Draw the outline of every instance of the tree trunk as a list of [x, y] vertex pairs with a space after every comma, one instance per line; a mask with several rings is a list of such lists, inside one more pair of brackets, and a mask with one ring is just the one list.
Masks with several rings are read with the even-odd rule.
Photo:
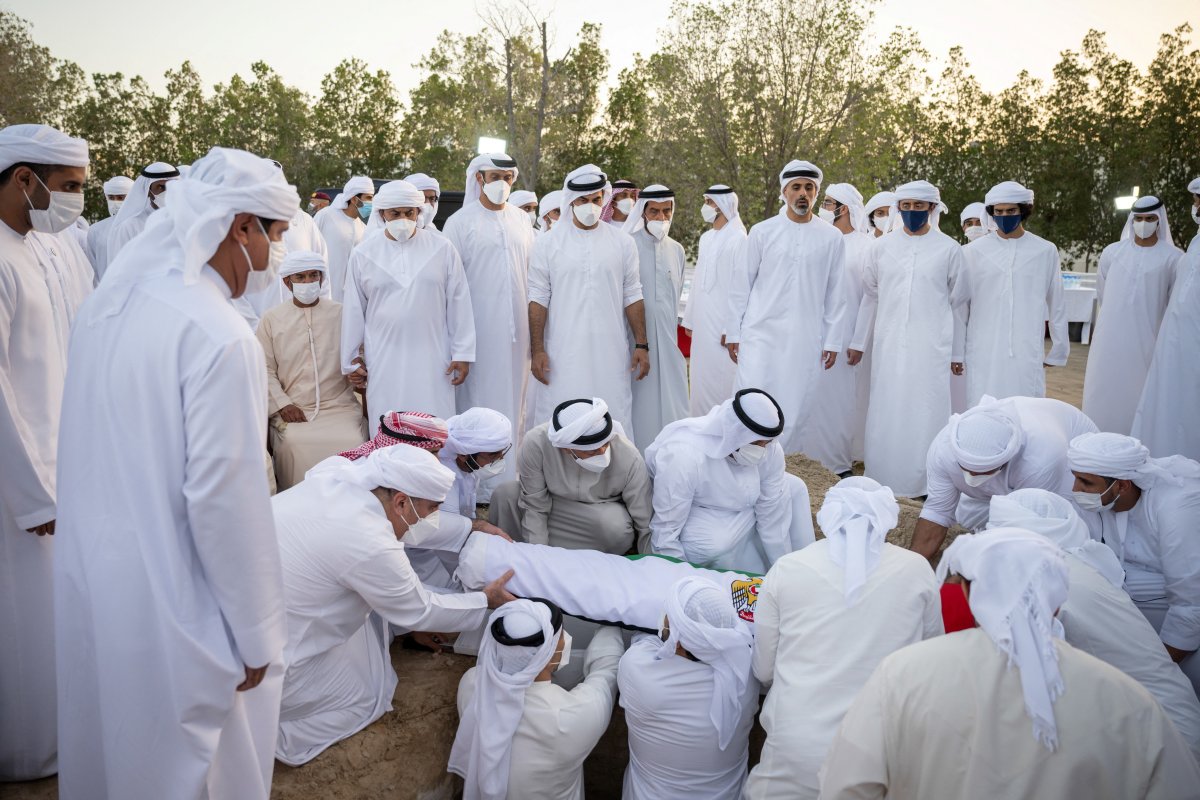
[[507, 94], [506, 103], [508, 134], [508, 149], [510, 154], [516, 153], [517, 149], [513, 81], [513, 71], [511, 38], [505, 37], [505, 65], [506, 87]]
[[530, 162], [527, 169], [521, 173], [525, 179], [523, 184], [527, 190], [536, 191], [537, 182], [539, 177], [542, 139], [549, 90], [550, 64], [548, 53], [547, 24], [544, 20], [540, 25], [542, 58], [541, 73], [541, 81], [534, 138]]

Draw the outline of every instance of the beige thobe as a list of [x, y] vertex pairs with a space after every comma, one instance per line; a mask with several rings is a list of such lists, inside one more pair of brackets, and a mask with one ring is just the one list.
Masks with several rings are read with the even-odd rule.
[[[308, 470], [323, 459], [359, 445], [367, 438], [361, 404], [340, 368], [339, 353], [342, 308], [340, 303], [324, 299], [311, 308], [299, 308], [290, 299], [265, 313], [255, 333], [265, 353], [268, 379], [268, 413], [271, 417], [270, 435], [279, 492], [300, 482]], [[286, 423], [277, 415], [281, 408], [296, 404], [308, 420], [302, 423]]]
[[602, 473], [592, 473], [579, 466], [567, 450], [557, 448], [548, 440], [548, 422], [529, 431], [522, 444], [518, 460], [519, 481], [501, 485], [493, 492], [491, 506], [497, 525], [514, 537], [521, 536], [527, 542], [576, 549], [593, 549], [615, 554], [624, 554], [635, 544], [648, 544], [650, 519], [652, 512], [652, 486], [644, 461], [633, 443], [622, 436], [615, 436], [610, 443], [611, 463]]

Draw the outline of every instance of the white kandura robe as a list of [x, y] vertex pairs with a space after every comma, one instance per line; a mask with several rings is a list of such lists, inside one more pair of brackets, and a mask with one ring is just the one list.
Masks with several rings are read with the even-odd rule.
[[689, 432], [679, 431], [672, 439], [661, 441], [647, 465], [653, 480], [653, 516], [650, 522], [652, 551], [711, 568], [741, 570], [761, 574], [785, 554], [811, 544], [815, 540], [807, 487], [801, 479], [786, 472], [782, 447], [774, 440], [767, 447], [767, 454], [756, 466], [741, 466], [728, 457], [713, 458], [706, 455]]
[[845, 343], [842, 339], [842, 319], [846, 311], [843, 286], [845, 247], [842, 232], [816, 216], [806, 223], [793, 223], [783, 208], [778, 214], [750, 228], [741, 263], [731, 284], [726, 338], [728, 343], [739, 343], [735, 389], [756, 388], [766, 391], [777, 401], [783, 411], [785, 430], [778, 440], [786, 453], [801, 451], [804, 425], [811, 408], [822, 363], [822, 351], [842, 352]]
[[620, 663], [618, 686], [628, 728], [629, 763], [624, 774], [622, 800], [658, 800], [675, 797], [696, 800], [732, 800], [739, 797], [746, 777], [749, 752], [749, 734], [758, 708], [759, 688], [755, 680], [747, 680], [740, 702], [740, 717], [726, 750], [720, 750], [718, 732], [710, 717], [710, 703], [714, 690], [713, 667], [676, 655], [660, 659], [656, 656], [664, 642], [657, 636], [643, 634], [635, 637]]
[[[967, 383], [966, 407], [973, 407], [986, 394], [999, 399], [1012, 396], [1045, 397], [1045, 363], [1059, 368], [1067, 363], [1070, 347], [1058, 247], [1029, 231], [1015, 239], [1003, 239], [999, 235], [985, 236], [963, 247], [964, 264], [954, 289], [954, 303], [964, 305], [967, 318], [965, 341], [965, 376]], [[1047, 355], [1044, 347], [1046, 320], [1050, 322], [1051, 349]]]
[[1097, 431], [1096, 425], [1074, 406], [1051, 398], [1015, 397], [1008, 401], [1014, 404], [1025, 439], [1024, 444], [1001, 469], [980, 486], [968, 486], [951, 442], [949, 425], [942, 429], [929, 447], [927, 459], [928, 496], [919, 516], [947, 528], [957, 523], [968, 530], [977, 530], [983, 527], [990, 513], [990, 498], [1024, 488], [1039, 488], [1061, 496], [1073, 502], [1074, 477], [1067, 460], [1067, 449], [1071, 440], [1077, 436]]
[[1157, 457], [1179, 454], [1200, 461], [1200, 428], [1195, 419], [1194, 402], [1200, 395], [1200, 362], [1195, 349], [1200, 339], [1200, 235], [1193, 239], [1185, 256], [1178, 261], [1176, 282], [1156, 340], [1153, 356], [1133, 425], [1132, 435], [1137, 438]]
[[1153, 356], [1158, 332], [1167, 308], [1182, 252], [1172, 244], [1159, 244], [1152, 247], [1136, 246], [1131, 238], [1108, 245], [1101, 255], [1097, 280], [1097, 299], [1100, 304], [1085, 372], [1083, 398], [1083, 411], [1095, 421], [1100, 430], [1129, 435]]
[[592, 230], [582, 230], [570, 221], [555, 226], [549, 234], [536, 238], [529, 269], [529, 300], [548, 309], [544, 341], [550, 364], [549, 385], [530, 377], [526, 430], [549, 421], [556, 406], [569, 399], [600, 397], [607, 402], [612, 419], [621, 424], [627, 433], [632, 431], [632, 398], [630, 384], [631, 351], [625, 309], [643, 298], [637, 249], [631, 237], [612, 225], [599, 224]]
[[[615, 699], [618, 665], [624, 649], [620, 631], [614, 628], [603, 628], [595, 634], [584, 656], [583, 681], [569, 691], [549, 681], [535, 682], [526, 689], [522, 716], [512, 740], [508, 795], [513, 800], [583, 800], [583, 763], [609, 726]], [[477, 683], [477, 667], [473, 667], [462, 676], [457, 700], [460, 718], [473, 698]]]
[[488, 612], [485, 594], [442, 594], [427, 592], [410, 566], [405, 547], [397, 538], [379, 500], [367, 489], [319, 478], [306, 480], [272, 499], [282, 564], [287, 608], [288, 643], [276, 758], [292, 766], [306, 763], [331, 745], [358, 732], [389, 711], [398, 680], [390, 661], [387, 622], [411, 630], [446, 632], [468, 630], [484, 625]]
[[93, 273], [73, 242], [33, 231], [22, 237], [0, 222], [0, 473], [0, 643], [0, 781], [41, 779], [56, 772], [55, 671], [53, 581], [54, 537], [33, 534], [26, 531], [56, 518], [56, 457], [69, 334], [78, 306], [90, 292]]
[[[212, 797], [267, 798], [270, 789], [286, 633], [280, 564], [264, 467], [266, 380], [261, 347], [229, 303], [229, 287], [208, 265], [193, 284], [185, 285], [180, 271], [157, 270], [138, 281], [118, 313], [104, 316], [113, 286], [102, 286], [80, 311], [71, 342], [59, 458], [59, 511], [54, 574], [58, 657], [59, 790], [62, 796], [127, 800]], [[236, 692], [247, 666], [269, 665], [268, 677], [252, 691]], [[164, 264], [183, 259], [175, 248], [162, 254]]]
[[872, 351], [871, 393], [867, 415], [865, 449], [865, 474], [893, 490], [899, 497], [914, 497], [926, 494], [925, 462], [929, 445], [948, 421], [951, 411], [950, 386], [951, 362], [962, 362], [965, 322], [961, 307], [955, 307], [951, 296], [964, 264], [960, 245], [936, 229], [915, 237], [902, 230], [879, 238], [871, 249], [864, 273], [864, 293], [851, 349]]
[[111, 227], [106, 245], [108, 264], [112, 263], [123, 247], [143, 231], [151, 216], [156, 210], [147, 200], [141, 212], [136, 215], [123, 220]]
[[108, 243], [115, 217], [114, 215], [100, 220], [88, 228], [86, 240], [87, 244], [86, 253], [95, 273], [95, 282], [98, 284], [107, 268], [109, 260], [108, 255]]
[[[870, 361], [868, 353], [856, 366], [850, 366], [843, 352], [830, 370], [819, 371], [811, 409], [802, 434], [802, 450], [809, 457], [818, 461], [833, 473], [838, 474], [850, 470], [856, 457], [860, 457], [865, 429], [870, 380]], [[853, 337], [863, 292], [863, 276], [866, 260], [874, 240], [868, 235], [853, 231], [843, 236], [845, 254], [842, 287], [847, 307], [841, 323], [841, 341], [848, 344]]]
[[[530, 375], [530, 352], [527, 286], [529, 261], [535, 238], [524, 211], [507, 204], [499, 211], [490, 211], [479, 202], [464, 207], [449, 218], [442, 232], [459, 253], [471, 295], [476, 335], [476, 359], [465, 382], [456, 389], [456, 409], [459, 414], [473, 407], [487, 407], [502, 413], [514, 425], [514, 442], [519, 445], [525, 433], [525, 398]], [[480, 486], [482, 502], [489, 502], [492, 487], [515, 478], [514, 459], [508, 459], [500, 475]]]
[[332, 299], [343, 302], [351, 253], [364, 238], [366, 226], [358, 216], [349, 217], [340, 209], [325, 207], [314, 216], [314, 222], [326, 245], [327, 264], [326, 279], [331, 287]]
[[1065, 557], [1069, 572], [1069, 597], [1057, 613], [1069, 644], [1104, 661], [1138, 681], [1160, 704], [1196, 757], [1200, 762], [1200, 702], [1191, 684], [1168, 654], [1155, 630], [1123, 589], [1115, 586], [1093, 567], [1071, 552]]
[[[302, 308], [289, 301], [269, 310], [258, 325], [256, 336], [265, 353], [268, 382], [268, 415], [271, 419], [270, 435], [278, 489], [282, 491], [302, 481], [306, 472], [326, 457], [355, 448], [369, 437], [358, 397], [341, 370], [339, 348], [342, 308], [336, 301], [322, 299], [312, 308]], [[290, 405], [297, 405], [306, 417], [306, 422], [288, 423], [277, 416], [280, 409]]]
[[1055, 644], [1065, 690], [1053, 705], [1059, 746], [1052, 754], [1033, 736], [1031, 719], [1025, 710], [1019, 672], [984, 632], [976, 627], [903, 648], [883, 661], [856, 697], [839, 730], [823, 768], [821, 800], [881, 800], [887, 798], [1088, 798], [1092, 800], [1191, 800], [1200, 784], [1200, 769], [1165, 713], [1136, 682], [1112, 667], [1058, 640]]
[[633, 428], [634, 443], [643, 454], [666, 425], [688, 416], [688, 393], [687, 364], [678, 346], [678, 309], [686, 263], [683, 246], [667, 236], [660, 242], [643, 229], [630, 234], [638, 250], [642, 291], [645, 304], [647, 339], [649, 346], [650, 373], [640, 381], [631, 373]]
[[750, 800], [773, 800], [780, 797], [817, 798], [819, 784], [818, 773], [832, 739], [856, 694], [883, 658], [907, 645], [943, 635], [940, 589], [926, 559], [910, 551], [884, 542], [877, 566], [867, 574], [858, 603], [848, 607], [844, 592], [844, 570], [830, 558], [830, 542], [825, 538], [802, 551], [785, 556], [767, 574], [760, 589], [755, 618], [753, 673], [768, 690], [761, 719], [767, 737], [759, 763], [752, 769], [743, 795]]
[[737, 367], [721, 343], [728, 317], [729, 293], [734, 274], [739, 268], [747, 235], [744, 229], [727, 224], [719, 230], [711, 229], [701, 235], [697, 263], [682, 323], [691, 333], [690, 378], [690, 416], [702, 416], [732, 396]]
[[389, 238], [383, 229], [370, 234], [352, 255], [348, 269], [342, 324], [341, 357], [343, 373], [350, 374], [356, 367], [351, 363], [362, 348], [368, 372], [367, 399], [368, 419], [375, 419], [390, 410], [421, 411], [446, 419], [455, 414], [455, 389], [447, 372], [452, 361], [474, 362], [476, 339], [470, 293], [459, 256], [448, 240], [419, 229], [403, 243]]

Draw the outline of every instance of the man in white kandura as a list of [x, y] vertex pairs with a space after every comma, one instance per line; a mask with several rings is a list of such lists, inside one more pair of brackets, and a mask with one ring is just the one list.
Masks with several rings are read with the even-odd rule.
[[666, 427], [646, 454], [646, 463], [653, 481], [652, 551], [706, 567], [763, 573], [785, 553], [805, 547], [815, 540], [806, 484], [799, 478], [786, 472], [783, 449], [777, 440], [785, 429], [785, 415], [771, 396], [759, 389], [743, 389], [702, 417], [686, 418]]
[[438, 234], [442, 233], [436, 226], [435, 221], [440, 199], [440, 183], [435, 179], [424, 173], [414, 173], [402, 179], [424, 193], [425, 201], [418, 218], [418, 226], [432, 233]]
[[[1042, 397], [1046, 394], [1044, 366], [1065, 367], [1070, 349], [1058, 247], [1024, 228], [1024, 222], [1032, 212], [1034, 193], [1016, 182], [1006, 181], [991, 188], [985, 197], [986, 211], [996, 228], [995, 233], [963, 248], [965, 262], [954, 291], [956, 304], [964, 304], [967, 317], [965, 363], [968, 408], [977, 404], [985, 394], [998, 398], [1014, 396]], [[1051, 350], [1047, 355], [1044, 346], [1046, 319], [1050, 321]]]
[[649, 344], [650, 374], [643, 379], [632, 379], [633, 437], [638, 449], [643, 453], [665, 426], [688, 415], [688, 390], [687, 365], [678, 345], [678, 309], [686, 263], [683, 247], [669, 235], [675, 204], [673, 192], [666, 186], [654, 184], [642, 190], [622, 229], [633, 238], [639, 255], [640, 279], [646, 311], [647, 340]]
[[[478, 406], [494, 409], [515, 423], [515, 441], [522, 441], [525, 428], [525, 399], [529, 376], [529, 324], [527, 291], [529, 258], [535, 241], [530, 221], [522, 210], [507, 200], [518, 173], [516, 162], [504, 154], [485, 154], [473, 159], [467, 169], [463, 207], [446, 221], [444, 233], [459, 254], [472, 301], [476, 339], [474, 365], [455, 393], [455, 408], [459, 413]], [[514, 466], [507, 464], [501, 478], [478, 487], [482, 503], [489, 503], [493, 484], [515, 478]]]
[[[603, 397], [608, 404], [613, 418], [627, 433], [632, 431], [632, 396], [629, 376], [642, 380], [650, 371], [645, 314], [637, 248], [632, 238], [613, 225], [600, 223], [600, 212], [612, 193], [606, 175], [593, 165], [585, 165], [571, 172], [564, 181], [561, 219], [551, 234], [537, 238], [529, 266], [529, 321], [532, 359], [527, 428], [549, 419], [559, 403], [578, 397]], [[633, 332], [632, 355], [628, 332]]]
[[314, 216], [314, 221], [326, 244], [332, 299], [342, 303], [350, 256], [355, 247], [362, 241], [366, 231], [366, 222], [370, 219], [375, 188], [373, 181], [367, 176], [355, 176], [350, 179], [332, 203]]
[[891, 490], [866, 477], [849, 477], [828, 491], [816, 518], [826, 538], [803, 550], [783, 557], [766, 573], [755, 610], [754, 674], [769, 689], [761, 720], [767, 735], [759, 764], [751, 771], [744, 796], [753, 800], [771, 800], [778, 797], [817, 798], [819, 787], [819, 770], [839, 724], [854, 698], [879, 662], [899, 648], [943, 634], [939, 586], [929, 565], [921, 557], [885, 541], [886, 534], [898, 524], [899, 507]]
[[867, 347], [872, 349], [872, 373], [864, 452], [866, 474], [905, 498], [926, 495], [925, 453], [951, 414], [950, 373], [962, 374], [965, 319], [953, 296], [964, 263], [961, 246], [937, 228], [942, 206], [938, 188], [925, 181], [914, 181], [896, 189], [897, 204], [891, 211], [903, 219], [902, 229], [881, 238], [871, 250], [864, 275], [864, 294], [847, 360], [856, 365]]
[[155, 162], [143, 168], [127, 194], [125, 202], [119, 208], [110, 229], [106, 245], [107, 255], [106, 270], [124, 246], [143, 231], [151, 215], [164, 205], [162, 195], [168, 188], [168, 183], [180, 179], [180, 173], [176, 166], [163, 162]]
[[103, 276], [108, 264], [108, 240], [118, 212], [129, 194], [133, 189], [134, 181], [126, 176], [114, 176], [102, 184], [109, 216], [96, 222], [88, 228], [86, 253], [93, 267], [97, 284]]
[[63, 797], [139, 799], [229, 797], [266, 799], [270, 793], [286, 631], [280, 563], [264, 467], [266, 377], [262, 350], [229, 301], [273, 278], [267, 270], [270, 242], [279, 240], [300, 202], [272, 162], [243, 151], [215, 147], [171, 187], [171, 199], [112, 263], [103, 283], [81, 310], [73, 333], [63, 407], [55, 584], [60, 747], [59, 790]]
[[499, 486], [493, 496], [492, 515], [500, 529], [527, 542], [574, 549], [593, 549], [614, 554], [625, 554], [635, 545], [644, 553], [649, 539], [652, 510], [651, 482], [644, 460], [601, 398], [568, 400], [555, 409], [549, 422], [529, 430], [519, 452], [519, 480]]
[[1018, 397], [999, 400], [985, 396], [978, 405], [952, 418], [930, 445], [927, 457], [928, 495], [913, 533], [911, 549], [930, 559], [938, 552], [950, 527], [956, 523], [969, 530], [980, 530], [988, 518], [990, 498], [1027, 487], [1048, 490], [1070, 500], [1074, 479], [1066, 455], [1074, 437], [1097, 431], [1095, 425], [1075, 407], [1055, 399]]
[[778, 214], [752, 227], [744, 248], [742, 262], [731, 285], [729, 317], [726, 326], [726, 346], [737, 367], [735, 388], [761, 388], [777, 399], [785, 417], [785, 430], [779, 442], [786, 454], [801, 451], [803, 429], [810, 412], [820, 371], [831, 369], [845, 343], [842, 339], [842, 320], [847, 308], [843, 289], [845, 248], [842, 233], [813, 213], [822, 181], [822, 171], [808, 161], [792, 161], [779, 174], [780, 198], [784, 203]]
[[438, 507], [453, 482], [453, 475], [428, 451], [402, 444], [379, 449], [354, 461], [335, 455], [313, 468], [303, 482], [272, 499], [283, 569], [288, 636], [276, 758], [292, 766], [306, 763], [337, 741], [350, 737], [389, 711], [398, 680], [391, 663], [389, 623], [412, 631], [453, 632], [476, 629], [486, 621], [487, 610], [514, 598], [503, 587], [510, 575], [487, 585], [482, 591], [462, 594], [428, 592], [410, 566], [403, 537], [437, 526]]
[[439, 461], [454, 473], [455, 481], [442, 505], [442, 509], [474, 520], [479, 502], [479, 486], [481, 481], [493, 479], [505, 471], [506, 456], [513, 444], [513, 423], [500, 412], [484, 407], [470, 408], [447, 420], [448, 434], [445, 446], [438, 453]]
[[458, 693], [459, 725], [450, 756], [448, 770], [464, 778], [463, 800], [583, 800], [583, 763], [609, 725], [615, 700], [618, 664], [624, 649], [620, 631], [614, 627], [599, 629], [583, 657], [583, 681], [569, 691], [551, 682], [553, 673], [573, 659], [569, 633], [562, 628], [562, 611], [545, 600], [520, 598], [494, 611], [485, 629], [477, 664], [462, 676]]
[[865, 204], [864, 210], [867, 216], [872, 236], [876, 238], [880, 237], [891, 230], [893, 221], [892, 212], [896, 202], [896, 197], [894, 193], [889, 191], [875, 193]]
[[691, 416], [702, 416], [732, 395], [736, 369], [725, 348], [725, 327], [728, 316], [728, 301], [731, 281], [739, 266], [741, 255], [747, 236], [745, 226], [738, 213], [738, 195], [727, 185], [715, 184], [706, 191], [701, 212], [704, 221], [712, 226], [700, 236], [698, 256], [682, 324], [691, 336], [689, 412]]
[[984, 203], [978, 202], [973, 202], [966, 205], [960, 214], [960, 223], [965, 237], [969, 244], [985, 236], [994, 229], [991, 225]]
[[536, 227], [538, 216], [538, 197], [534, 192], [525, 190], [516, 190], [510, 195], [509, 202], [512, 206], [517, 208], [526, 213], [529, 223], [531, 227]]
[[[1189, 244], [1186, 254], [1177, 263], [1175, 284], [1156, 339], [1154, 353], [1131, 432], [1157, 456], [1180, 454], [1200, 461], [1200, 425], [1196, 425], [1189, 403], [1200, 396], [1200, 359], [1195, 357], [1194, 346], [1200, 339], [1200, 231]], [[1187, 187], [1192, 197], [1191, 218], [1200, 226], [1200, 178], [1195, 178]]]
[[326, 269], [324, 257], [316, 252], [288, 253], [279, 272], [292, 298], [265, 313], [255, 334], [266, 355], [270, 433], [278, 490], [283, 491], [300, 482], [307, 471], [329, 455], [356, 447], [368, 437], [360, 401], [340, 367], [341, 304], [321, 297]]
[[447, 238], [417, 227], [417, 219], [424, 202], [424, 194], [403, 180], [386, 183], [374, 198], [374, 211], [385, 227], [372, 232], [353, 252], [348, 268], [342, 321], [341, 368], [356, 386], [366, 385], [368, 419], [391, 408], [418, 409], [445, 419], [455, 414], [454, 388], [464, 381], [475, 358], [476, 338], [470, 293], [459, 255]]
[[701, 576], [680, 579], [669, 590], [661, 635], [637, 635], [619, 664], [618, 687], [628, 729], [629, 762], [624, 775], [622, 800], [654, 800], [683, 796], [695, 800], [721, 800], [739, 797], [746, 778], [750, 732], [758, 706], [759, 686], [751, 674], [752, 636], [733, 611], [728, 590]]
[[0, 129], [0, 469], [0, 640], [0, 748], [0, 782], [40, 779], [56, 772], [55, 659], [53, 566], [56, 522], [56, 458], [69, 335], [77, 309], [92, 290], [91, 268], [72, 240], [54, 235], [67, 229], [82, 212], [89, 155], [87, 142], [43, 125], [15, 125]]
[[[848, 477], [854, 462], [862, 458], [863, 443], [870, 383], [870, 352], [857, 364], [853, 366], [844, 358], [818, 375], [811, 411], [802, 434], [804, 453], [841, 477]], [[864, 268], [872, 242], [860, 192], [852, 185], [843, 183], [828, 185], [819, 215], [842, 233], [845, 253], [842, 285], [846, 306], [842, 321], [841, 341], [849, 343], [853, 334], [862, 297]]]
[[562, 190], [554, 190], [544, 195], [539, 202], [538, 211], [539, 216], [536, 227], [535, 234], [541, 234], [548, 233], [553, 225], [561, 218]]
[[1104, 431], [1129, 435], [1155, 349], [1156, 340], [1176, 279], [1178, 263], [1183, 254], [1172, 240], [1164, 202], [1153, 196], [1144, 196], [1134, 202], [1118, 242], [1108, 245], [1101, 254], [1097, 277], [1097, 299], [1100, 305], [1092, 338], [1084, 379], [1083, 410]]
[[980, 627], [910, 645], [884, 659], [855, 698], [835, 738], [823, 768], [820, 798], [827, 800], [902, 798], [1049, 798], [1084, 797], [1108, 800], [1191, 799], [1200, 783], [1200, 768], [1163, 710], [1134, 679], [1062, 641], [1062, 628], [1053, 615], [1068, 599], [1068, 572], [1062, 551], [1040, 535], [1013, 528], [999, 528], [984, 534], [959, 536], [942, 556], [937, 577], [958, 573], [964, 580], [971, 610]]
[[1124, 587], [1159, 634], [1173, 660], [1180, 665], [1200, 696], [1200, 610], [1200, 507], [1200, 463], [1179, 455], [1152, 459], [1147, 449], [1134, 438], [1110, 433], [1090, 433], [1072, 440], [1068, 454], [1069, 467], [1075, 474], [1074, 495], [1077, 506], [1099, 516], [1101, 540], [1113, 550], [1125, 571]]
[[1159, 636], [1123, 588], [1125, 573], [1111, 548], [1090, 538], [1088, 529], [1071, 502], [1054, 493], [1032, 488], [1017, 490], [1008, 495], [992, 497], [988, 528], [1016, 527], [1042, 535], [1064, 550], [1069, 574], [1069, 598], [1057, 612], [1067, 643], [1104, 661], [1138, 681], [1154, 696], [1192, 751], [1200, 760], [1200, 702], [1191, 684], [1170, 657]]

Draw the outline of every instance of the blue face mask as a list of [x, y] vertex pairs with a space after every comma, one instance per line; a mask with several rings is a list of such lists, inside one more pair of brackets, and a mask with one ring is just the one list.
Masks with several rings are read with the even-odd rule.
[[373, 202], [367, 201], [362, 204], [358, 209], [359, 216], [364, 222], [368, 221], [373, 208]]
[[1001, 232], [1005, 234], [1011, 234], [1021, 223], [1021, 217], [1018, 213], [1017, 215], [997, 216], [993, 215], [992, 218]]
[[930, 212], [927, 210], [901, 210], [900, 212], [905, 228], [910, 232], [914, 233], [922, 229], [926, 224], [928, 220]]

